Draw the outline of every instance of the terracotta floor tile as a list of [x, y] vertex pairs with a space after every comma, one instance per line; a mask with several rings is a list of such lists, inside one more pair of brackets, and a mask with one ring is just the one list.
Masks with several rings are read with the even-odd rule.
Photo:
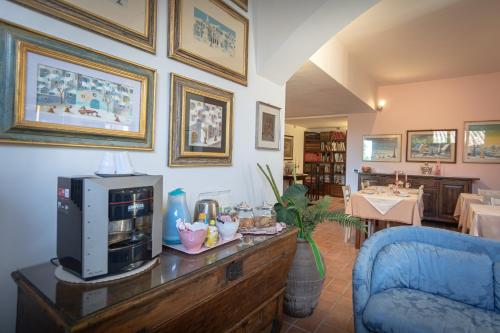
[[324, 323], [322, 323], [317, 329], [314, 333], [350, 333], [342, 327], [334, 326]]
[[308, 331], [313, 332], [319, 325], [323, 320], [329, 314], [327, 311], [323, 311], [319, 309], [315, 309], [314, 313], [310, 316], [306, 318], [300, 318], [295, 321], [293, 325]]
[[286, 332], [287, 333], [310, 333], [310, 331], [305, 330], [301, 328], [291, 325]]

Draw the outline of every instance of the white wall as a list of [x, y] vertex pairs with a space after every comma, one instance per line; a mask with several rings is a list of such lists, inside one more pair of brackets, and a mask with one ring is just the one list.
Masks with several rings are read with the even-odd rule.
[[285, 124], [285, 135], [289, 135], [294, 137], [293, 142], [294, 142], [293, 149], [293, 158], [294, 162], [297, 166], [297, 173], [303, 173], [303, 164], [304, 142], [304, 133], [306, 130], [305, 128], [297, 125]]
[[284, 84], [306, 60], [333, 36], [340, 31], [360, 15], [378, 2], [380, 0], [359, 0], [355, 1], [333, 0], [253, 0], [255, 8], [254, 16], [256, 21], [255, 35], [258, 48], [257, 59], [258, 73], [267, 77], [278, 84]]
[[[136, 170], [147, 173], [164, 175], [164, 202], [167, 192], [177, 187], [183, 187], [187, 192], [191, 207], [200, 192], [214, 190], [231, 189], [234, 203], [245, 200], [255, 205], [263, 200], [273, 200], [272, 193], [264, 178], [257, 171], [255, 162], [269, 163], [279, 184], [277, 188], [282, 188], [283, 151], [255, 151], [255, 111], [257, 99], [284, 108], [285, 89], [259, 76], [255, 72], [255, 55], [253, 34], [252, 7], [247, 15], [250, 20], [249, 57], [249, 86], [245, 87], [167, 58], [167, 0], [158, 1], [157, 55], [152, 55], [129, 46], [37, 13], [4, 0], [0, 0], [0, 17], [12, 22], [152, 67], [158, 70], [156, 113], [155, 152], [130, 152], [131, 158]], [[56, 176], [92, 174], [97, 168], [104, 150], [15, 145], [0, 145], [0, 296], [0, 332], [13, 332], [15, 326], [16, 288], [9, 274], [14, 270], [38, 263], [45, 262], [56, 255]], [[167, 168], [169, 97], [169, 76], [172, 71], [176, 73], [235, 92], [233, 143], [233, 167], [187, 168]]]

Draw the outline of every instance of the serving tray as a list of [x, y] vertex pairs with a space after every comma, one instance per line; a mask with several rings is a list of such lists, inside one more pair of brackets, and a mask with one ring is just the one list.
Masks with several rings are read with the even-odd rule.
[[224, 240], [220, 236], [218, 242], [214, 247], [207, 248], [204, 244], [199, 250], [195, 251], [190, 251], [185, 248], [183, 244], [163, 244], [164, 246], [180, 251], [184, 253], [193, 255], [196, 254], [202, 253], [206, 251], [210, 250], [228, 243], [242, 238], [244, 236], [240, 233], [236, 233], [233, 237], [232, 239]]

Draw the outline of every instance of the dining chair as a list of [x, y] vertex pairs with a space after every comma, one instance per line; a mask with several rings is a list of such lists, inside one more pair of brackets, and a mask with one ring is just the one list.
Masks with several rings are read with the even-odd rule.
[[492, 197], [490, 199], [492, 207], [493, 206], [500, 206], [500, 197]]
[[481, 189], [480, 189], [478, 189], [478, 194], [484, 196], [489, 196], [500, 197], [500, 190]]
[[[342, 189], [344, 201], [344, 211], [348, 210], [347, 209], [347, 206], [350, 200], [351, 193], [351, 189], [350, 185], [345, 185], [341, 187], [343, 188]], [[344, 242], [346, 243], [351, 240], [352, 231], [352, 227], [345, 227], [344, 230]]]

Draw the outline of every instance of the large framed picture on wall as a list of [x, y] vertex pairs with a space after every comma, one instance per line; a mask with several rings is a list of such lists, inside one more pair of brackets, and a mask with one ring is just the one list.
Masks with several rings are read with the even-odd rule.
[[456, 151], [457, 129], [445, 129], [441, 130], [407, 130], [407, 138], [406, 161], [411, 162], [431, 162], [452, 163], [456, 163]]
[[221, 0], [169, 0], [169, 44], [168, 53], [169, 57], [236, 82], [243, 85], [247, 86], [248, 46], [248, 19], [237, 12]]
[[155, 80], [157, 75], [155, 70], [51, 37], [0, 21], [0, 44], [8, 46], [3, 51], [1, 62], [4, 66], [1, 74], [4, 79], [0, 106], [0, 141], [12, 143], [37, 144], [153, 150]]
[[387, 135], [363, 135], [363, 142], [362, 157], [363, 161], [378, 162], [401, 162], [401, 142], [402, 138], [401, 134]]
[[173, 167], [204, 166], [230, 166], [232, 162], [233, 93], [219, 88], [172, 73], [171, 78], [170, 136], [169, 161], [169, 166]]
[[469, 121], [465, 122], [464, 137], [463, 162], [468, 163], [500, 163], [500, 120], [494, 121]]
[[86, 29], [114, 39], [154, 54], [156, 51], [156, 34], [157, 0], [112, 0], [93, 1], [85, 0], [9, 0], [11, 1]]

